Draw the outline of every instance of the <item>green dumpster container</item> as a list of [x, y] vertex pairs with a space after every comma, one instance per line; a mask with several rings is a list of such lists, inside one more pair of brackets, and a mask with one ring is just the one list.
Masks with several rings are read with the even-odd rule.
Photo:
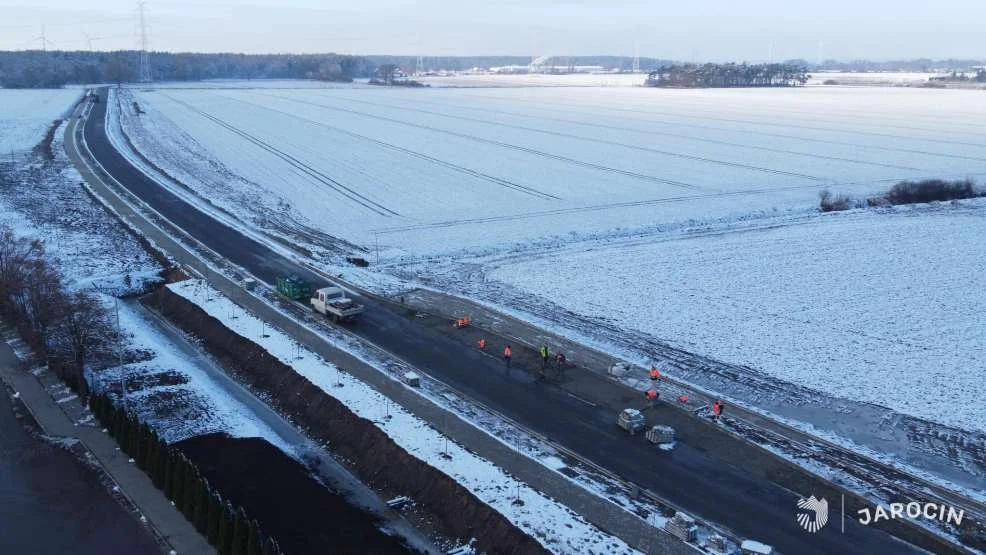
[[278, 293], [287, 298], [293, 300], [302, 300], [310, 298], [311, 294], [311, 285], [307, 282], [295, 276], [289, 277], [278, 277], [276, 281], [276, 289]]

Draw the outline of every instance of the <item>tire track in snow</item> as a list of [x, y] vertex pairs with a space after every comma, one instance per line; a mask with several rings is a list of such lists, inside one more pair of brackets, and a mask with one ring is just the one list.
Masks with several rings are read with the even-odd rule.
[[393, 216], [401, 216], [401, 214], [384, 206], [353, 190], [320, 171], [258, 138], [202, 110], [162, 92], [163, 96], [176, 103], [230, 131], [280, 158], [344, 197], [382, 216], [388, 217]]
[[[682, 134], [652, 131], [636, 128], [585, 122], [575, 120], [527, 114], [498, 109], [497, 113], [506, 114], [521, 117], [534, 117], [543, 120], [575, 125], [604, 129], [633, 132], [642, 134], [685, 139], [712, 144], [758, 150], [768, 152], [806, 157], [810, 158], [851, 163], [870, 166], [912, 171], [926, 171], [920, 168], [834, 156], [811, 153], [746, 144]], [[444, 106], [487, 113], [489, 109], [461, 105], [415, 100], [419, 103], [437, 106]], [[576, 111], [560, 110], [569, 113], [577, 113]], [[407, 108], [400, 105], [399, 109]], [[325, 96], [336, 96], [334, 95], [321, 95]]]
[[344, 101], [394, 109], [417, 112], [425, 114], [509, 128], [592, 142], [652, 153], [660, 155], [743, 169], [816, 181], [825, 181], [825, 178], [794, 172], [698, 156], [680, 153], [603, 139], [572, 134], [568, 133], [487, 120], [465, 116], [449, 114], [416, 108], [399, 106], [356, 99], [335, 97]]
[[[698, 124], [690, 122], [684, 125], [694, 128], [713, 131], [738, 132], [767, 137], [771, 137], [801, 141], [878, 150], [966, 160], [981, 162], [986, 161], [986, 157], [981, 157], [904, 148], [870, 145], [811, 137], [742, 129], [737, 129]], [[585, 110], [567, 110], [558, 108], [559, 104], [575, 108], [586, 108], [577, 104], [531, 100], [524, 100], [529, 104], [539, 104], [560, 112], [582, 114]], [[653, 123], [672, 126], [683, 125], [678, 122], [650, 119], [637, 119], [643, 123]], [[484, 95], [471, 95], [471, 98], [482, 98], [500, 101], [510, 101], [510, 98]], [[672, 114], [666, 114], [672, 117], [684, 118], [684, 116]], [[605, 110], [621, 110], [618, 108], [606, 107]], [[840, 131], [844, 133], [854, 133], [847, 131]]]
[[[917, 138], [909, 136], [867, 131], [851, 131], [828, 127], [822, 127], [797, 124], [791, 124], [757, 121], [701, 115], [686, 115], [657, 111], [644, 110], [632, 108], [609, 107], [606, 109], [637, 114], [677, 117], [686, 119], [693, 118], [732, 123], [739, 123], [745, 125], [757, 125], [773, 127], [803, 129], [815, 131], [830, 132], [909, 140], [916, 140], [935, 143], [986, 148], [986, 144], [942, 139]], [[583, 104], [558, 102], [559, 104], [586, 109], [591, 107]]]
[[[778, 192], [816, 189], [819, 185], [801, 185], [776, 188], [754, 189], [672, 197], [573, 207], [506, 215], [415, 224], [397, 227], [382, 228], [374, 231], [382, 235], [429, 229], [537, 218], [548, 216], [562, 215], [634, 207], [655, 205], [688, 201], [740, 196], [766, 194]], [[881, 183], [894, 183], [901, 180], [897, 178], [889, 178], [871, 181], [841, 184], [842, 186]]]
[[493, 140], [425, 125], [412, 123], [349, 109], [342, 108], [266, 93], [251, 91], [253, 93], [298, 103], [384, 121], [388, 123], [397, 124], [454, 136], [477, 142], [493, 145], [571, 164], [589, 168], [604, 172], [622, 175], [641, 180], [669, 185], [691, 190], [704, 191], [708, 189], [691, 184], [597, 164], [508, 143]]
[[[870, 120], [867, 124], [875, 126], [927, 133], [959, 133], [965, 135], [980, 136], [986, 139], [986, 134], [982, 130], [982, 126], [974, 123], [969, 123], [968, 119], [953, 122], [931, 115], [916, 115], [905, 117], [901, 117], [889, 115], [878, 115], [874, 117], [868, 110], [858, 111], [832, 110], [826, 105], [824, 115], [828, 116], [835, 115], [850, 120], [854, 123], [866, 119]], [[772, 114], [789, 114], [799, 120], [811, 123], [824, 123], [825, 117], [820, 121], [818, 117], [819, 112], [806, 111], [768, 105], [764, 107]], [[679, 106], [687, 110], [698, 110], [698, 114], [692, 113], [682, 114], [687, 117], [700, 117], [701, 112], [713, 107], [711, 103], [685, 102], [676, 97], [674, 106]], [[902, 121], [913, 122], [921, 119], [930, 120], [931, 122], [949, 125], [949, 129], [910, 126], [889, 123], [885, 121]], [[634, 108], [646, 108], [652, 105], [638, 102], [639, 98], [635, 98], [623, 105]], [[965, 129], [956, 129], [961, 126]]]
[[513, 190], [546, 200], [562, 200], [562, 198], [521, 184], [474, 170], [443, 160], [389, 143], [297, 115], [292, 113], [279, 110], [264, 105], [217, 93], [217, 96], [284, 115], [358, 139], [376, 144], [453, 170], [462, 173], [488, 181]]

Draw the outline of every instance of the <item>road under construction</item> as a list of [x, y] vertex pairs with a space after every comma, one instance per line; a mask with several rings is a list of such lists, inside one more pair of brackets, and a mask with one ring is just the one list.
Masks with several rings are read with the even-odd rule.
[[[478, 350], [472, 337], [463, 339], [450, 333], [450, 325], [416, 317], [420, 311], [397, 302], [366, 295], [359, 300], [367, 306], [357, 325], [348, 327], [350, 332], [413, 366], [415, 370], [438, 379], [474, 401], [501, 414], [610, 473], [654, 493], [695, 516], [719, 525], [738, 537], [759, 539], [785, 553], [904, 553], [918, 550], [878, 527], [861, 525], [848, 514], [843, 520], [835, 513], [831, 525], [816, 533], [806, 532], [796, 521], [798, 498], [826, 494], [836, 510], [840, 489], [695, 416], [661, 402], [647, 412], [648, 420], [672, 425], [678, 432], [678, 442], [672, 453], [661, 453], [641, 438], [631, 438], [616, 425], [617, 407], [642, 405], [637, 392], [598, 373], [576, 368], [565, 373], [564, 382], [534, 380], [534, 356], [528, 364], [509, 372], [500, 358]], [[317, 285], [327, 282], [325, 276], [284, 253], [221, 222], [177, 196], [136, 167], [112, 145], [106, 130], [107, 101], [93, 104], [84, 123], [82, 153], [123, 188], [192, 239], [265, 284], [273, 284], [278, 276], [296, 275]], [[935, 551], [952, 549], [945, 541], [927, 543]], [[502, 349], [503, 341], [490, 336], [490, 349]], [[102, 88], [98, 94], [106, 100], [108, 91]]]

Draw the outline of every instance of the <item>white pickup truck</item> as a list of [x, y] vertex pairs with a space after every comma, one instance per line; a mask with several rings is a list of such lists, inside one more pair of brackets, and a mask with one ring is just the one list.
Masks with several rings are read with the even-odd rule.
[[352, 320], [365, 311], [365, 306], [357, 303], [353, 300], [347, 297], [344, 291], [340, 287], [331, 286], [319, 289], [316, 291], [310, 301], [313, 310], [326, 316], [335, 322]]

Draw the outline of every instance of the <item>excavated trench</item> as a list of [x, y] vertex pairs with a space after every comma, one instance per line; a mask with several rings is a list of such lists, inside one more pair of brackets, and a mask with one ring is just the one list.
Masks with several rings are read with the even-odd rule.
[[358, 477], [376, 491], [398, 492], [413, 499], [417, 506], [434, 516], [433, 523], [439, 525], [443, 533], [465, 543], [474, 537], [477, 550], [489, 553], [535, 554], [547, 552], [541, 545], [450, 477], [406, 452], [372, 422], [358, 416], [342, 403], [322, 390], [253, 342], [231, 331], [196, 305], [164, 287], [142, 298], [143, 303], [157, 311], [182, 329], [198, 337], [206, 350], [227, 368], [235, 369], [234, 376], [255, 391], [265, 394], [269, 403], [289, 417], [315, 439], [328, 444], [334, 456], [347, 464]]

